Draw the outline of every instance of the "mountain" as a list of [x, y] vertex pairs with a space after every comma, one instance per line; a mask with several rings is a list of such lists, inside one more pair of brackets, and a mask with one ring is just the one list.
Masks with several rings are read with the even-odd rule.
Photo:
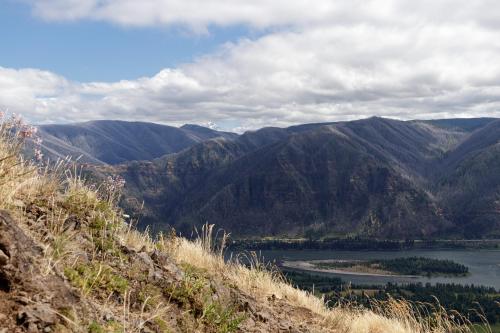
[[[117, 172], [127, 180], [126, 193], [122, 204], [132, 212], [144, 201], [141, 217], [142, 223], [161, 229], [171, 224], [184, 233], [208, 221], [231, 232], [238, 237], [267, 236], [297, 236], [324, 237], [351, 236], [389, 238], [401, 238], [464, 237], [469, 229], [477, 229], [474, 235], [486, 236], [500, 229], [479, 211], [477, 219], [464, 223], [465, 213], [461, 213], [460, 200], [471, 200], [461, 195], [464, 182], [469, 176], [460, 178], [460, 169], [445, 167], [459, 161], [458, 155], [467, 159], [462, 162], [477, 165], [488, 163], [495, 165], [494, 133], [500, 134], [497, 128], [499, 121], [491, 120], [402, 121], [374, 117], [364, 120], [323, 124], [310, 124], [285, 128], [268, 128], [246, 133], [232, 140], [215, 139], [197, 144], [181, 152], [150, 161], [140, 161], [123, 164], [112, 169], [100, 169], [98, 173]], [[493, 194], [500, 188], [494, 181], [488, 190]], [[486, 155], [471, 155], [475, 148]], [[492, 198], [491, 194], [485, 200], [490, 206]], [[499, 219], [490, 208], [494, 221]], [[463, 163], [465, 170], [475, 170]], [[481, 196], [476, 192], [478, 207]], [[475, 182], [480, 183], [479, 173]]]
[[441, 199], [449, 217], [466, 236], [477, 238], [485, 236], [491, 238], [500, 238], [500, 130], [500, 120], [496, 120], [472, 133], [469, 138], [452, 151], [443, 162], [443, 167], [437, 188], [437, 194]]
[[134, 160], [150, 160], [168, 154], [178, 152], [195, 144], [214, 138], [234, 139], [237, 135], [232, 133], [222, 132], [195, 125], [185, 125], [179, 128], [151, 123], [103, 120], [82, 123], [58, 125], [45, 125], [39, 126], [40, 135], [43, 140], [43, 153], [52, 159], [63, 158], [70, 155], [75, 159], [81, 156], [80, 162], [98, 164], [116, 164]]
[[[500, 120], [491, 118], [400, 121], [376, 117], [356, 121], [299, 125], [286, 128], [268, 127], [238, 135], [220, 132], [194, 125], [186, 125], [180, 128], [140, 123], [102, 122], [97, 125], [101, 129], [70, 136], [60, 129], [53, 131], [61, 142], [71, 148], [84, 136], [86, 145], [78, 144], [81, 150], [98, 161], [99, 166], [90, 168], [90, 176], [101, 179], [110, 174], [120, 174], [127, 182], [122, 202], [126, 210], [138, 214], [143, 227], [149, 225], [155, 230], [168, 229], [171, 225], [184, 234], [208, 221], [230, 232], [236, 237], [282, 236], [289, 237], [340, 237], [351, 236], [385, 238], [495, 237], [500, 235], [499, 198], [500, 189], [499, 160]], [[91, 149], [87, 142], [103, 142], [114, 148]], [[124, 134], [132, 126], [135, 133], [125, 138]], [[127, 142], [125, 153], [119, 149], [123, 142]], [[175, 135], [158, 135], [159, 130]], [[87, 138], [98, 132], [97, 139]], [[108, 144], [108, 137], [116, 138]]]

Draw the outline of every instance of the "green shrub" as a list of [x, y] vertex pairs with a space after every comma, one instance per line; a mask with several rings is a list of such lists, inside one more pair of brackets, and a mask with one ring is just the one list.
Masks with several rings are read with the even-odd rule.
[[104, 290], [108, 292], [115, 292], [121, 295], [123, 295], [128, 288], [128, 281], [124, 278], [114, 272], [112, 268], [104, 264], [91, 263], [87, 265], [81, 264], [73, 268], [66, 268], [64, 271], [66, 277], [70, 280], [73, 285], [82, 290], [83, 294], [88, 294], [97, 289]]

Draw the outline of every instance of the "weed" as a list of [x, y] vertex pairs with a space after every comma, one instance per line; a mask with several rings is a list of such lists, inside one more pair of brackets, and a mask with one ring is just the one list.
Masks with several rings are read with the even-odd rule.
[[205, 324], [214, 329], [218, 333], [226, 333], [235, 332], [238, 328], [240, 324], [245, 318], [245, 314], [238, 314], [234, 307], [224, 307], [218, 302], [212, 302], [205, 304], [201, 318], [201, 319]]
[[88, 333], [105, 333], [105, 331], [103, 327], [98, 323], [94, 321], [88, 326]]
[[104, 290], [108, 292], [114, 292], [123, 295], [128, 288], [128, 280], [117, 274], [113, 271], [111, 267], [101, 263], [93, 263], [86, 265], [80, 264], [74, 268], [67, 267], [64, 271], [65, 276], [70, 280], [73, 285], [82, 290], [83, 295], [87, 295], [97, 289]]

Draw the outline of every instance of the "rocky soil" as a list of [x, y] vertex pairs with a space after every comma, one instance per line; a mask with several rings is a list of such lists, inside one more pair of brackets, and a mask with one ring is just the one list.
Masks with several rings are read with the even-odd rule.
[[[110, 296], [103, 297], [97, 285], [94, 290], [83, 292], [76, 287], [72, 281], [57, 269], [48, 270], [46, 254], [47, 250], [37, 237], [51, 239], [51, 235], [44, 223], [43, 208], [31, 209], [38, 212], [38, 223], [31, 219], [23, 227], [5, 211], [0, 211], [0, 332], [108, 332], [118, 322], [123, 321], [122, 305], [129, 307], [131, 328], [120, 327], [117, 331], [134, 332], [313, 332], [315, 326], [319, 329], [320, 319], [307, 309], [294, 307], [285, 300], [270, 295], [266, 302], [262, 302], [228, 282], [215, 277], [208, 272], [187, 266], [181, 267], [164, 252], [144, 248], [136, 250], [123, 244], [120, 250], [121, 261], [107, 261], [112, 270], [127, 280], [127, 293], [113, 292]], [[145, 290], [149, 291], [158, 306], [158, 320], [148, 321], [144, 318], [136, 318], [136, 313], [145, 305], [140, 303]], [[80, 240], [71, 246], [80, 254], [78, 260], [89, 265], [91, 253], [86, 253], [83, 238], [73, 237]], [[214, 310], [226, 314], [208, 318], [207, 302], [221, 308]], [[73, 218], [67, 218], [65, 225], [72, 230], [80, 228]], [[196, 292], [190, 293], [190, 288]]]

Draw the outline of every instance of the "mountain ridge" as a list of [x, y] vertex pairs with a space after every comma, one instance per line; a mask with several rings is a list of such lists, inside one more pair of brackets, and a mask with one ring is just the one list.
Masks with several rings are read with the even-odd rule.
[[[494, 168], [497, 154], [495, 143], [500, 136], [499, 120], [489, 118], [428, 121], [403, 121], [376, 117], [356, 121], [300, 125], [287, 128], [268, 127], [229, 138], [222, 136], [196, 143], [182, 150], [147, 161], [127, 162], [113, 166], [92, 168], [91, 175], [99, 178], [111, 173], [118, 173], [128, 182], [122, 204], [128, 210], [142, 214], [142, 226], [150, 225], [157, 231], [173, 226], [184, 234], [189, 234], [192, 228], [209, 221], [239, 237], [302, 237], [306, 234], [313, 237], [347, 237], [404, 238], [463, 237], [469, 235], [489, 237], [499, 234], [500, 225], [493, 209], [496, 191], [500, 186], [495, 175], [489, 175], [490, 189], [473, 187], [476, 199], [467, 194], [467, 178], [478, 184], [483, 184], [480, 174], [485, 172], [483, 165]], [[480, 217], [464, 221], [472, 212]], [[143, 201], [145, 210], [139, 211]], [[463, 172], [464, 164], [469, 173]]]
[[80, 156], [83, 162], [102, 164], [117, 164], [133, 160], [148, 160], [160, 157], [167, 154], [178, 152], [200, 142], [219, 137], [231, 139], [238, 135], [227, 132], [221, 132], [195, 125], [186, 125], [180, 128], [159, 124], [143, 122], [129, 122], [113, 120], [100, 120], [80, 123], [57, 125], [42, 125], [37, 127], [43, 140], [42, 147], [44, 153], [54, 159], [70, 156], [74, 159]]

